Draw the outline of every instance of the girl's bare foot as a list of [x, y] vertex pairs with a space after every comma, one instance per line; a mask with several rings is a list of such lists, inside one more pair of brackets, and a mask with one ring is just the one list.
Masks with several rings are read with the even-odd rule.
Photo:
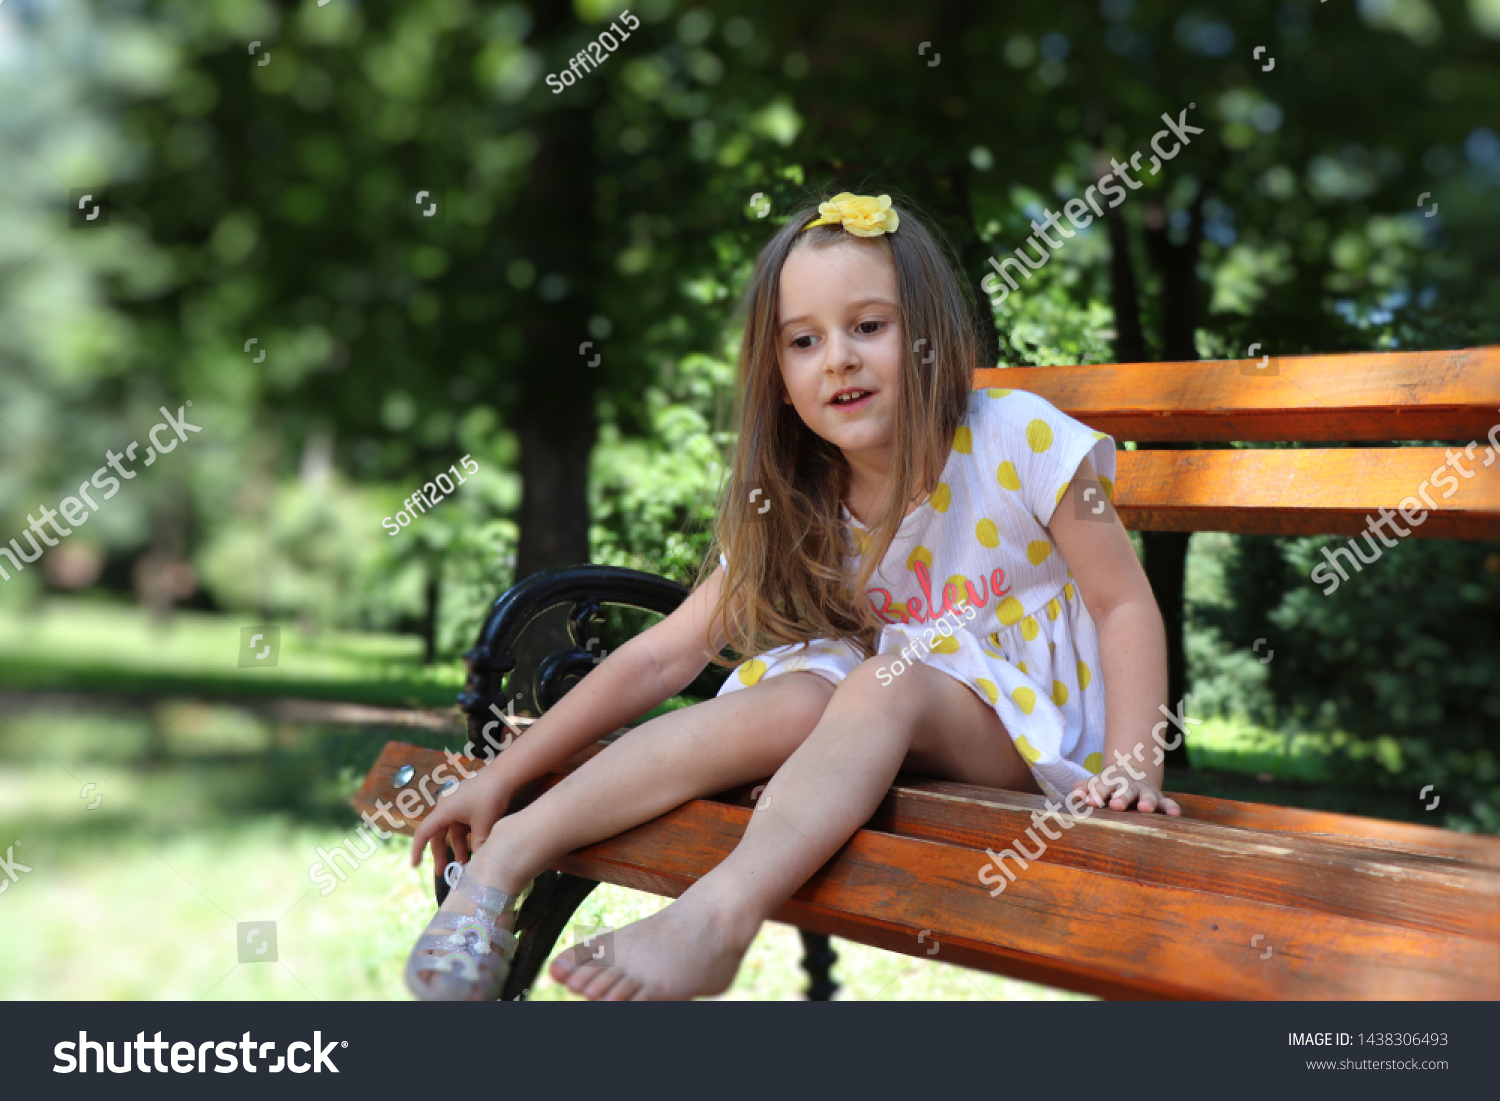
[[702, 892], [695, 893], [697, 884], [660, 912], [610, 933], [610, 965], [579, 962], [573, 950], [556, 956], [549, 970], [552, 977], [573, 992], [594, 1000], [688, 1000], [695, 996], [719, 994], [729, 987], [758, 928]]

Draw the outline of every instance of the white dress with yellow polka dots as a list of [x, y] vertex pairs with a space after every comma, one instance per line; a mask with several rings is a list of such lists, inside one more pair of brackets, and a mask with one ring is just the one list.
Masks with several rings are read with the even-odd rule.
[[[991, 704], [1044, 792], [1060, 800], [1080, 780], [1103, 769], [1105, 709], [1096, 630], [1046, 526], [1083, 459], [1089, 457], [1107, 495], [1116, 475], [1114, 440], [1065, 415], [1041, 397], [1019, 390], [975, 390], [936, 490], [903, 521], [889, 551], [866, 590], [872, 606], [886, 623], [877, 643], [879, 655], [901, 651], [966, 683]], [[853, 648], [831, 639], [775, 648], [741, 664], [717, 693], [722, 696], [783, 672], [810, 670], [838, 684], [862, 660]], [[868, 531], [844, 509], [858, 546], [865, 547]], [[899, 672], [875, 691], [901, 691]], [[860, 557], [846, 558], [847, 575], [852, 578]]]

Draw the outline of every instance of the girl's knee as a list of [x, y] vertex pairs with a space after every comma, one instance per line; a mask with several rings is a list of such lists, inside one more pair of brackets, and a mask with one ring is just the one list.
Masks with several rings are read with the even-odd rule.
[[787, 718], [800, 717], [809, 730], [821, 715], [835, 693], [836, 687], [832, 681], [811, 670], [791, 670], [763, 679], [754, 686], [732, 695], [742, 697], [741, 702], [757, 714], [767, 717]]
[[926, 713], [943, 696], [951, 677], [918, 661], [904, 659], [898, 654], [883, 654], [866, 660], [856, 667], [839, 687], [849, 693], [857, 693], [882, 707], [908, 709], [918, 713]]
[[903, 711], [910, 708], [921, 708], [921, 698], [927, 695], [923, 678], [910, 676], [914, 666], [893, 654], [884, 654], [865, 660], [855, 667], [841, 683], [834, 696], [846, 703], [858, 702], [883, 710]]

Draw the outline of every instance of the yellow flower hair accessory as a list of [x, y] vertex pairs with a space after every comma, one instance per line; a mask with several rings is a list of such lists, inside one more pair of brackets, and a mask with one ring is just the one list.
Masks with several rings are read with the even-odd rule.
[[802, 231], [817, 225], [841, 224], [849, 233], [862, 237], [872, 237], [896, 231], [899, 225], [898, 213], [891, 208], [891, 198], [887, 195], [873, 196], [859, 196], [846, 191], [819, 205], [820, 217], [803, 226]]

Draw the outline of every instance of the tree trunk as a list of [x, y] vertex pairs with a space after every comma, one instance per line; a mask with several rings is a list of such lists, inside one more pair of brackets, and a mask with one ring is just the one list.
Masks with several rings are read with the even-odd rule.
[[[1161, 325], [1164, 359], [1169, 362], [1197, 360], [1195, 337], [1198, 290], [1196, 268], [1201, 240], [1203, 190], [1191, 206], [1188, 239], [1179, 246], [1170, 241], [1165, 217], [1160, 208], [1149, 210], [1145, 235], [1147, 250], [1160, 277]], [[1184, 699], [1187, 691], [1185, 644], [1185, 567], [1191, 532], [1146, 531], [1142, 533], [1146, 573], [1162, 611], [1167, 634], [1169, 707]], [[1190, 768], [1185, 740], [1165, 755], [1168, 768]], [[1189, 442], [1162, 442], [1140, 445], [1142, 449], [1185, 450], [1198, 446]]]
[[[1143, 567], [1163, 617], [1166, 637], [1169, 706], [1183, 699], [1186, 689], [1183, 591], [1189, 533], [1142, 531]], [[1196, 321], [1195, 267], [1201, 224], [1198, 207], [1195, 203], [1189, 243], [1180, 247], [1170, 245], [1163, 228], [1147, 230], [1148, 249], [1162, 276], [1164, 346], [1168, 360], [1196, 358], [1193, 337]], [[1142, 322], [1139, 287], [1129, 245], [1129, 233], [1122, 212], [1113, 212], [1104, 217], [1110, 242], [1110, 292], [1116, 327], [1115, 352], [1117, 362], [1144, 362], [1148, 359]], [[1175, 769], [1190, 767], [1184, 740], [1165, 754], [1165, 766]], [[1138, 444], [1139, 449], [1180, 448], [1180, 444]]]
[[431, 666], [436, 659], [437, 643], [438, 614], [441, 584], [442, 560], [440, 555], [433, 553], [428, 556], [426, 561], [425, 604], [421, 630], [423, 641], [423, 666]]
[[1116, 362], [1146, 362], [1147, 356], [1140, 316], [1139, 294], [1129, 247], [1128, 230], [1121, 213], [1109, 213], [1105, 219], [1111, 248], [1110, 263], [1110, 296], [1115, 318], [1116, 336], [1114, 342]]
[[523, 491], [520, 513], [520, 541], [517, 553], [516, 581], [540, 570], [589, 562], [588, 470], [597, 431], [591, 394], [582, 394], [573, 409], [548, 408], [549, 402], [538, 402], [533, 415], [526, 416], [517, 426], [521, 448], [520, 463]]
[[[936, 158], [922, 158], [918, 167], [925, 182], [922, 193], [934, 205], [929, 209], [946, 231], [952, 231], [952, 242], [958, 254], [961, 276], [973, 280], [977, 318], [981, 323], [979, 328], [978, 367], [994, 367], [999, 359], [998, 338], [987, 296], [975, 285], [991, 270], [986, 262], [992, 250], [977, 236], [973, 200], [974, 171], [967, 152], [974, 134], [973, 120], [968, 117], [968, 99], [961, 93], [971, 85], [972, 74], [968, 55], [962, 51], [951, 51], [942, 68], [932, 70], [931, 77], [944, 83], [934, 85], [942, 108], [933, 115], [933, 149], [952, 151], [941, 157], [942, 170], [935, 174], [929, 167]], [[981, 19], [976, 0], [942, 0], [935, 10], [934, 27], [974, 27]]]
[[[545, 568], [587, 562], [589, 556], [587, 482], [589, 460], [597, 434], [594, 405], [598, 371], [585, 366], [594, 356], [580, 354], [580, 344], [591, 339], [587, 322], [595, 314], [596, 266], [590, 246], [596, 235], [593, 222], [594, 138], [592, 96], [604, 94], [606, 86], [597, 82], [578, 86], [570, 104], [533, 119], [538, 145], [518, 212], [521, 244], [540, 277], [524, 294], [520, 399], [514, 422], [521, 444], [522, 495], [516, 580]], [[565, 5], [537, 4], [535, 41], [543, 45], [560, 39], [574, 20]], [[607, 356], [609, 349], [597, 341], [596, 351]]]
[[[515, 582], [541, 570], [589, 562], [588, 472], [597, 434], [595, 409], [598, 369], [587, 366], [595, 357], [579, 353], [582, 342], [596, 340], [590, 352], [609, 357], [609, 345], [590, 335], [587, 321], [597, 313], [597, 276], [608, 241], [594, 255], [594, 106], [609, 88], [599, 77], [570, 89], [569, 103], [532, 118], [538, 146], [517, 212], [520, 243], [539, 280], [525, 292], [520, 395], [513, 422], [519, 438], [522, 487]], [[535, 621], [518, 642], [512, 685], [524, 694], [516, 709], [536, 713], [533, 678], [536, 664], [544, 655], [569, 644], [564, 608]], [[562, 39], [576, 21], [567, 5], [538, 4], [531, 9], [536, 22], [533, 40], [543, 48]]]

